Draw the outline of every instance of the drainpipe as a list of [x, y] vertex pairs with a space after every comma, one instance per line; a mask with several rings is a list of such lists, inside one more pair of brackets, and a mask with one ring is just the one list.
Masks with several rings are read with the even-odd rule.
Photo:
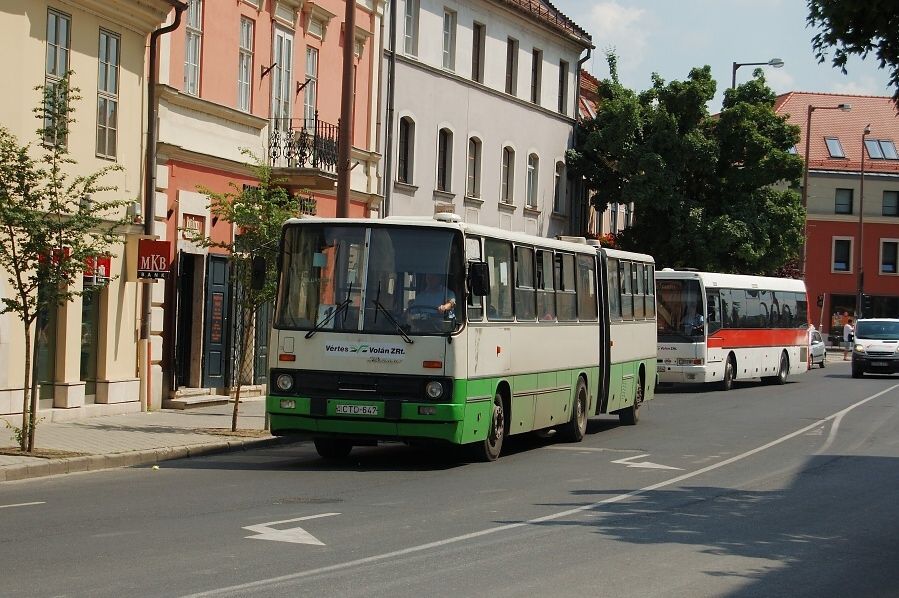
[[[144, 234], [152, 237], [155, 233], [155, 200], [157, 119], [157, 103], [155, 86], [157, 82], [158, 58], [157, 53], [158, 39], [164, 34], [171, 32], [179, 27], [182, 14], [187, 8], [187, 4], [178, 0], [166, 0], [175, 10], [174, 20], [171, 24], [152, 31], [150, 35], [147, 85], [148, 89], [147, 104], [147, 123], [144, 171], [145, 175], [144, 188]], [[140, 374], [140, 389], [141, 411], [148, 411], [151, 407], [151, 370], [150, 366], [152, 355], [150, 338], [151, 334], [152, 299], [153, 283], [144, 283], [141, 288], [141, 323], [138, 350], [138, 367]]]
[[[580, 120], [579, 109], [580, 105], [581, 87], [580, 83], [581, 77], [582, 65], [591, 58], [592, 52], [592, 48], [588, 46], [586, 56], [578, 60], [577, 65], [576, 88], [574, 112], [575, 122], [571, 144], [573, 150], [576, 140]], [[589, 201], [586, 201], [581, 210], [582, 228], [585, 228], [589, 218]], [[578, 235], [585, 231], [570, 230], [570, 234]]]
[[388, 0], [390, 5], [390, 54], [388, 60], [387, 104], [385, 158], [385, 168], [383, 177], [384, 191], [384, 198], [383, 217], [389, 216], [392, 189], [393, 137], [393, 130], [396, 78], [395, 74], [396, 62], [396, 0]]

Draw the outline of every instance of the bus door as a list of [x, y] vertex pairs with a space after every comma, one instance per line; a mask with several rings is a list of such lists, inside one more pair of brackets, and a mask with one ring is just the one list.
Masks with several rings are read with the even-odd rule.
[[723, 363], [726, 356], [723, 346], [724, 339], [721, 333], [723, 325], [723, 319], [720, 294], [718, 289], [712, 289], [706, 288], [706, 312], [705, 317], [707, 338], [705, 355], [703, 355], [706, 364], [714, 364]]
[[[597, 253], [597, 283], [599, 287], [597, 294], [599, 302], [599, 373], [597, 399], [597, 403], [594, 414], [606, 413], [608, 407], [610, 379], [610, 331], [609, 327], [610, 317], [610, 288], [609, 261], [604, 251], [600, 250]], [[616, 294], [614, 303], [616, 310], [618, 305], [617, 297], [618, 287], [616, 282], [613, 289]], [[613, 271], [617, 282], [617, 260], [613, 260]]]

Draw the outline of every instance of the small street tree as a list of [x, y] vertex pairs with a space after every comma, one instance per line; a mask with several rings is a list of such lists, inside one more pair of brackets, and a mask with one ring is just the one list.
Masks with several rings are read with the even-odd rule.
[[76, 283], [95, 258], [108, 253], [109, 246], [117, 241], [119, 221], [115, 216], [127, 202], [98, 200], [98, 195], [115, 189], [102, 183], [103, 177], [121, 166], [111, 165], [87, 176], [72, 176], [68, 173], [77, 162], [69, 156], [68, 140], [75, 104], [81, 99], [77, 89], [69, 86], [70, 74], [56, 85], [38, 87], [43, 100], [34, 112], [41, 125], [37, 132], [39, 143], [22, 145], [12, 133], [0, 126], [0, 270], [5, 274], [12, 293], [0, 302], [0, 315], [11, 313], [17, 315], [24, 327], [25, 367], [21, 428], [15, 428], [21, 451], [34, 451], [38, 391], [36, 378], [38, 345], [34, 330], [37, 319], [88, 291], [76, 291]]
[[[224, 249], [228, 252], [233, 289], [236, 321], [232, 327], [233, 341], [236, 347], [236, 359], [230, 360], [232, 384], [236, 384], [231, 431], [236, 432], [237, 428], [242, 382], [252, 375], [253, 361], [250, 357], [257, 316], [261, 308], [274, 302], [277, 282], [277, 259], [282, 225], [288, 219], [298, 214], [298, 200], [287, 192], [274, 177], [271, 168], [244, 149], [244, 154], [253, 159], [254, 178], [259, 181], [256, 186], [239, 186], [232, 181], [229, 192], [219, 193], [202, 187], [197, 189], [210, 197], [209, 209], [212, 215], [220, 220], [231, 224], [234, 232], [231, 242], [216, 242], [209, 238], [196, 240], [202, 245]], [[264, 264], [264, 273], [260, 268]]]
[[709, 67], [693, 68], [686, 80], [667, 83], [654, 74], [652, 87], [639, 95], [618, 83], [614, 55], [609, 55], [611, 78], [600, 83], [601, 102], [596, 118], [580, 127], [575, 149], [569, 150], [568, 161], [573, 173], [584, 177], [589, 188], [596, 191], [590, 200], [599, 213], [611, 203], [634, 203], [635, 223], [616, 237], [621, 248], [653, 254], [660, 265], [746, 273], [773, 273], [798, 253], [802, 240], [803, 216], [799, 193], [794, 188], [802, 171], [802, 161], [789, 151], [798, 141], [798, 129], [773, 111], [775, 97], [757, 70], [753, 80], [725, 93], [724, 110], [713, 118], [705, 106], [714, 97], [716, 86]]

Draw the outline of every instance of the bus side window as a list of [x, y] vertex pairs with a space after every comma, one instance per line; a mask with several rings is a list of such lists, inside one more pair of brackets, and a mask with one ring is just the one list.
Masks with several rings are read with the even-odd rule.
[[591, 256], [578, 255], [577, 258], [577, 275], [578, 318], [582, 321], [596, 321], [597, 317], [597, 304], [595, 268], [595, 258]]
[[707, 290], [707, 313], [708, 333], [709, 335], [713, 334], [722, 328], [721, 312], [719, 292], [718, 290]]
[[513, 283], [513, 270], [512, 248], [510, 243], [488, 238], [485, 242], [485, 253], [490, 273], [490, 291], [487, 304], [487, 320], [492, 321], [511, 321], [514, 316], [512, 295]]
[[633, 319], [633, 298], [631, 286], [632, 281], [631, 276], [631, 263], [627, 262], [619, 261], [619, 277], [621, 288], [621, 310], [622, 318], [628, 320]]
[[515, 310], [517, 319], [531, 321], [535, 319], [536, 315], [534, 252], [533, 248], [517, 246], [515, 250], [515, 274], [516, 278], [515, 297]]
[[729, 289], [731, 302], [730, 307], [730, 328], [745, 328], [743, 315], [745, 302], [745, 291], [741, 289]]
[[645, 316], [649, 319], [654, 319], [656, 316], [655, 293], [654, 267], [650, 264], [645, 265], [646, 281]]
[[575, 262], [574, 255], [560, 253], [556, 255], [556, 287], [557, 291], [556, 296], [559, 321], [573, 321], [577, 319], [576, 303], [577, 299], [575, 285]]
[[608, 292], [609, 314], [611, 320], [621, 320], [620, 297], [619, 270], [618, 260], [609, 258], [607, 262]]
[[537, 313], [540, 321], [547, 322], [554, 321], [556, 316], [556, 309], [555, 296], [553, 282], [553, 252], [548, 250], [537, 250], [536, 256]]
[[792, 327], [803, 328], [807, 328], [809, 323], [808, 320], [808, 310], [807, 297], [806, 293], [797, 292], [793, 294], [795, 298], [796, 309], [794, 313]]
[[[483, 298], [472, 293], [467, 289], [468, 293], [467, 302], [467, 316], [469, 320], [481, 320], [483, 317]], [[476, 237], [466, 237], [465, 241], [466, 255], [466, 262], [477, 261], [482, 261], [482, 255], [480, 238]]]
[[634, 306], [634, 315], [635, 319], [643, 319], [645, 314], [644, 304], [645, 288], [645, 273], [643, 264], [634, 263], [633, 266], [633, 279], [636, 284], [633, 284]]

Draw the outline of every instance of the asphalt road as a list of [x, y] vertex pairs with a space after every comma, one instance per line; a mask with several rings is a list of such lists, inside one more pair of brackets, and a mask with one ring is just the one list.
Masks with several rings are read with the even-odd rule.
[[513, 437], [507, 453], [495, 464], [467, 463], [457, 455], [393, 445], [355, 448], [348, 462], [338, 467], [320, 460], [308, 444], [168, 462], [159, 469], [133, 468], [8, 483], [0, 487], [0, 594], [14, 596], [521, 596], [695, 597], [700, 596], [896, 596], [899, 588], [897, 516], [899, 512], [899, 377], [850, 379], [848, 364], [838, 363], [791, 379], [785, 387], [740, 382], [728, 393], [694, 387], [663, 391], [644, 408], [638, 427], [619, 426], [616, 418], [592, 419], [584, 443], [567, 444], [548, 439]]

